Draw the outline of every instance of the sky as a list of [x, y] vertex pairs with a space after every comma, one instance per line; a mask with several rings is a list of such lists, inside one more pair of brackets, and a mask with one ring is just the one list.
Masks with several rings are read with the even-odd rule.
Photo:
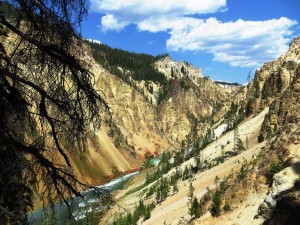
[[81, 31], [83, 37], [99, 41], [112, 47], [124, 49], [133, 52], [150, 54], [155, 55], [167, 53], [176, 61], [186, 61], [197, 67], [202, 67], [204, 77], [208, 76], [212, 79], [239, 83], [243, 84], [247, 82], [247, 76], [250, 71], [252, 79], [255, 71], [266, 62], [274, 60], [286, 52], [294, 37], [300, 36], [300, 0], [89, 0], [89, 14], [82, 24]]

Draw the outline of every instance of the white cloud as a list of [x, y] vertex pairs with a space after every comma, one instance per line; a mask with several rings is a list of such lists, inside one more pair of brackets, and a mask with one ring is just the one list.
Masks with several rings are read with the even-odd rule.
[[258, 67], [263, 63], [274, 59], [287, 50], [290, 39], [291, 29], [297, 22], [284, 17], [278, 19], [274, 19], [263, 21], [245, 21], [241, 19], [229, 22], [222, 22], [212, 17], [206, 20], [197, 18], [196, 15], [226, 11], [226, 0], [155, 0], [151, 1], [147, 0], [91, 0], [91, 7], [92, 11], [99, 12], [105, 15], [101, 18], [101, 28], [103, 32], [111, 30], [119, 31], [131, 24], [135, 24], [140, 31], [159, 32], [168, 32], [170, 36], [166, 43], [168, 50], [173, 51], [182, 51], [207, 52], [212, 54], [215, 61], [228, 63], [232, 66], [253, 67]]
[[202, 20], [191, 17], [177, 17], [161, 16], [159, 17], [151, 17], [146, 19], [142, 21], [137, 24], [139, 30], [142, 31], [147, 31], [154, 32], [176, 30], [189, 31], [190, 28], [198, 26], [202, 21]]
[[112, 13], [120, 16], [125, 14], [129, 18], [143, 18], [152, 16], [169, 15], [175, 15], [179, 16], [186, 15], [196, 14], [213, 13], [219, 11], [223, 11], [226, 6], [226, 0], [184, 0], [186, 1], [178, 0], [127, 0], [91, 0], [91, 7], [92, 11], [103, 13]]
[[129, 22], [121, 21], [120, 21], [111, 14], [106, 14], [108, 15], [103, 16], [101, 20], [101, 28], [103, 32], [105, 32], [109, 30], [114, 30], [119, 31], [123, 29], [123, 28], [129, 24]]
[[177, 51], [184, 50], [208, 52], [214, 55], [214, 60], [221, 62], [230, 63], [231, 66], [254, 67], [259, 66], [266, 61], [272, 60], [276, 58], [287, 50], [290, 39], [287, 37], [292, 34], [290, 28], [298, 22], [282, 17], [282, 18], [263, 21], [250, 21], [238, 20], [234, 22], [223, 23], [214, 18], [210, 18], [205, 21], [201, 20], [194, 22], [192, 26], [188, 29], [184, 29], [176, 27], [170, 28], [170, 37], [167, 41], [167, 48], [170, 50]]
[[226, 10], [226, 0], [184, 0], [186, 1], [178, 0], [127, 0], [91, 0], [91, 5], [90, 7], [92, 11], [101, 13], [105, 14], [101, 20], [101, 29], [105, 32], [109, 30], [115, 30], [120, 31], [126, 26], [130, 24], [138, 24], [151, 18], [156, 18], [165, 16], [175, 18], [173, 17], [179, 18], [186, 15], [192, 15], [208, 13], [213, 13]]

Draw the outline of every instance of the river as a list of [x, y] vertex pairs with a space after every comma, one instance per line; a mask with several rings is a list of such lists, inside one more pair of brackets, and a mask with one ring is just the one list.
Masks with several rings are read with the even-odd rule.
[[148, 164], [148, 165], [152, 166], [156, 166], [159, 165], [160, 161], [161, 163], [162, 155], [159, 156], [155, 157], [156, 158], [149, 159]]
[[[98, 223], [97, 213], [100, 215], [104, 208], [101, 202], [101, 198], [91, 188], [80, 193], [84, 196], [84, 199], [80, 198], [75, 198], [68, 200], [72, 214], [72, 220], [69, 219], [70, 214], [66, 205], [60, 202], [55, 204], [51, 212], [50, 208], [36, 210], [28, 214], [28, 218], [31, 225], [46, 225], [54, 223], [47, 222], [47, 217], [45, 213], [49, 212], [55, 215], [56, 225], [81, 225], [86, 224], [93, 225]], [[135, 171], [137, 172], [130, 173], [112, 180], [106, 184], [96, 187], [105, 192], [109, 192], [110, 193], [116, 190], [123, 188], [124, 184], [132, 177], [139, 173], [139, 171]], [[148, 160], [147, 164], [150, 166], [157, 166], [160, 162], [163, 157], [159, 156]], [[87, 217], [92, 214], [96, 214], [95, 223], [86, 220]]]
[[[57, 203], [54, 205], [55, 213], [48, 208], [45, 210], [41, 209], [31, 212], [28, 216], [29, 221], [31, 225], [48, 225], [45, 213], [50, 212], [55, 215], [56, 225], [77, 224], [88, 224], [84, 219], [90, 214], [101, 213], [104, 209], [101, 203], [101, 198], [93, 190], [89, 189], [82, 192], [84, 199], [80, 198], [75, 198], [67, 200], [71, 205], [70, 210], [71, 208], [73, 220], [69, 220], [69, 212], [67, 206], [63, 203]], [[111, 192], [115, 190], [121, 189], [123, 186], [130, 178], [139, 173], [138, 171], [114, 179], [107, 183], [103, 185], [96, 187], [106, 192]]]

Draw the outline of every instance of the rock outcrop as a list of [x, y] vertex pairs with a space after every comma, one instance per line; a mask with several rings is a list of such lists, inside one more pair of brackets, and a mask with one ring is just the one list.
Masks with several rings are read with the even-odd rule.
[[[295, 184], [300, 181], [300, 176], [299, 171], [297, 171], [300, 164], [299, 165], [300, 162], [296, 162], [298, 163], [295, 163], [291, 166], [286, 168], [273, 176], [273, 182], [272, 186], [269, 191], [269, 192], [264, 201], [260, 206], [259, 209], [259, 214], [265, 218], [265, 219], [269, 219], [272, 215], [272, 213], [274, 217], [278, 212], [276, 211], [276, 207], [280, 206], [279, 202], [281, 201], [285, 202], [287, 200], [283, 200], [286, 199], [290, 195], [294, 196], [295, 193], [296, 195], [296, 200], [298, 197], [298, 202], [299, 200], [299, 193], [296, 192], [293, 194], [289, 194], [294, 191], [300, 191], [293, 188], [295, 188]], [[300, 204], [298, 204], [298, 207], [300, 207]], [[297, 209], [300, 210], [300, 208]]]
[[[270, 76], [265, 80], [264, 87], [269, 86], [269, 90], [276, 90], [277, 93], [270, 94], [274, 100], [271, 102], [269, 113], [267, 114], [263, 123], [260, 136], [266, 139], [270, 142], [270, 151], [274, 151], [284, 149], [284, 157], [288, 167], [277, 173], [273, 177], [272, 185], [267, 196], [262, 204], [260, 205], [259, 212], [266, 220], [265, 224], [296, 224], [295, 221], [298, 221], [300, 207], [299, 200], [300, 162], [300, 150], [299, 139], [300, 127], [299, 129], [300, 117], [299, 111], [300, 107], [300, 39], [298, 36], [292, 43], [288, 52], [275, 61], [271, 64], [276, 66], [271, 70], [276, 72], [270, 73]], [[280, 85], [275, 84], [280, 80]]]
[[280, 224], [283, 225], [295, 225], [299, 224], [300, 218], [300, 197], [299, 190], [300, 192], [299, 184], [298, 182], [298, 188], [281, 197], [277, 202], [276, 208], [275, 208], [271, 218], [270, 218], [264, 222], [264, 225]]
[[161, 72], [169, 79], [174, 78], [183, 78], [187, 76], [190, 79], [197, 84], [197, 82], [201, 77], [202, 79], [202, 70], [201, 68], [197, 68], [186, 62], [178, 62], [171, 59], [172, 58], [168, 56], [159, 60], [155, 63], [155, 67]]

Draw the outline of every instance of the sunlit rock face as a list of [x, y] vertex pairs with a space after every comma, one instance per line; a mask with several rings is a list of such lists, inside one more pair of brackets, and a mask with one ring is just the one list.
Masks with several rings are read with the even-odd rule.
[[[164, 151], [177, 150], [182, 140], [190, 133], [192, 129], [196, 129], [198, 133], [205, 132], [209, 127], [211, 120], [203, 120], [212, 114], [214, 108], [219, 104], [219, 111], [213, 116], [216, 121], [222, 118], [226, 110], [234, 99], [234, 95], [243, 87], [236, 88], [232, 91], [228, 92], [228, 87], [223, 87], [215, 83], [208, 78], [203, 78], [201, 68], [196, 68], [185, 62], [175, 62], [169, 56], [156, 62], [153, 66], [164, 74], [169, 83], [166, 96], [162, 101], [158, 101], [161, 84], [150, 81], [135, 81], [130, 76], [131, 85], [125, 82], [96, 63], [92, 70], [96, 77], [96, 83], [97, 89], [101, 90], [105, 99], [112, 109], [113, 115], [113, 129], [112, 133], [108, 128], [97, 135], [97, 139], [101, 140], [101, 149], [95, 154], [101, 154], [105, 152], [111, 156], [103, 161], [111, 163], [110, 167], [115, 167], [116, 171], [124, 172], [128, 170], [134, 170], [138, 168], [142, 165], [146, 158], [158, 155]], [[148, 89], [149, 85], [154, 88], [151, 94]], [[91, 54], [87, 49], [87, 54], [92, 61]], [[100, 156], [99, 163], [102, 161]], [[111, 161], [117, 155], [115, 160]]]

